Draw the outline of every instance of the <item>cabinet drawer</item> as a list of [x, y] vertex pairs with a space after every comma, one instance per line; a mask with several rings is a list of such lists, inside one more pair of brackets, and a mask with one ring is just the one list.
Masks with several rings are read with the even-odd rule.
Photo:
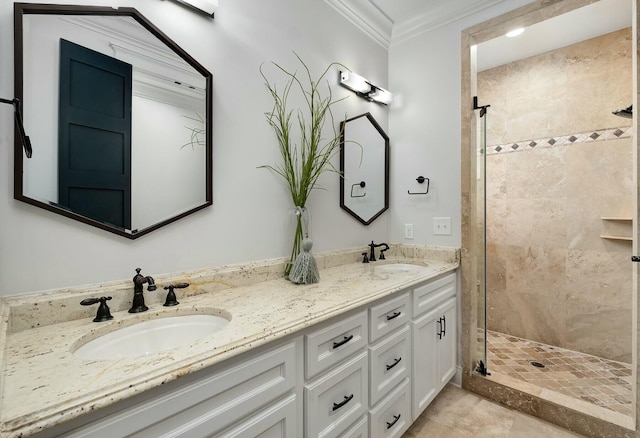
[[157, 438], [167, 436], [203, 436], [225, 428], [252, 412], [265, 406], [293, 389], [296, 382], [296, 342], [291, 342], [245, 360], [239, 364], [222, 370], [211, 375], [128, 408], [117, 414], [95, 422], [85, 428], [77, 429], [67, 436], [108, 437], [120, 436]]
[[385, 395], [393, 388], [397, 386], [403, 379], [410, 377], [411, 355], [410, 326], [406, 326], [385, 338], [376, 344], [369, 347], [370, 381], [370, 405], [373, 406]]
[[453, 272], [414, 289], [413, 294], [413, 317], [420, 315], [432, 308], [448, 297], [456, 295], [456, 273]]
[[369, 438], [368, 421], [368, 417], [369, 416], [365, 415], [354, 425], [347, 430], [344, 434], [340, 435], [340, 438]]
[[410, 297], [408, 292], [400, 296], [389, 299], [380, 304], [373, 306], [369, 309], [369, 342], [374, 342], [406, 323], [411, 318], [410, 309]]
[[315, 331], [305, 336], [306, 355], [305, 366], [305, 372], [307, 379], [312, 377], [354, 354], [368, 344], [367, 317], [367, 312], [363, 311], [349, 318], [343, 319], [324, 328]]
[[370, 411], [370, 438], [386, 438], [401, 437], [411, 424], [410, 401], [409, 388], [409, 380], [406, 379], [384, 399], [379, 406]]
[[366, 352], [362, 352], [306, 385], [304, 389], [305, 399], [304, 407], [305, 415], [305, 437], [310, 438], [314, 437], [331, 438], [337, 437], [360, 417], [367, 412], [368, 400], [368, 375], [367, 356]]

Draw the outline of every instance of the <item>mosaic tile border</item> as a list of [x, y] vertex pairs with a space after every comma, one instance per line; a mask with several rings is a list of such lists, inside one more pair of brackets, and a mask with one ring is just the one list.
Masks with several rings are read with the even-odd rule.
[[520, 152], [529, 150], [547, 148], [575, 144], [629, 138], [632, 136], [632, 125], [625, 127], [617, 127], [559, 136], [542, 138], [530, 140], [487, 146], [487, 155], [491, 155], [501, 153]]

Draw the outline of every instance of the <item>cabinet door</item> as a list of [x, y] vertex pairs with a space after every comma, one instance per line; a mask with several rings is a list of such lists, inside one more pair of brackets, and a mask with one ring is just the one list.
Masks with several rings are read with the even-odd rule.
[[437, 309], [433, 310], [413, 322], [412, 341], [413, 350], [412, 361], [412, 412], [414, 421], [435, 397], [439, 388], [438, 373], [437, 345], [438, 321]]
[[457, 312], [456, 299], [454, 298], [448, 300], [437, 309], [437, 333], [436, 337], [438, 338], [437, 342], [438, 350], [437, 354], [438, 360], [438, 370], [439, 388], [444, 387], [455, 374], [457, 361]]

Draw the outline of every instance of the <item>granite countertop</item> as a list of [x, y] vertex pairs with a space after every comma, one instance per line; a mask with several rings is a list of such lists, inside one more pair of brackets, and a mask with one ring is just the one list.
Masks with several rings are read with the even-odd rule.
[[[104, 407], [179, 377], [215, 364], [251, 349], [396, 292], [414, 284], [456, 269], [460, 263], [458, 250], [452, 249], [438, 259], [397, 257], [383, 263], [406, 262], [423, 265], [426, 269], [414, 271], [382, 272], [380, 263], [352, 263], [321, 269], [321, 282], [310, 285], [295, 285], [282, 278], [269, 279], [251, 284], [221, 288], [215, 281], [204, 281], [197, 285], [195, 295], [178, 294], [179, 306], [167, 307], [147, 301], [150, 311], [138, 314], [129, 314], [126, 309], [112, 310], [113, 320], [101, 323], [92, 322], [95, 306], [85, 310], [82, 318], [46, 324], [31, 321], [31, 327], [25, 327], [20, 314], [25, 297], [12, 301], [10, 297], [0, 301], [0, 337], [2, 368], [0, 376], [0, 436], [28, 435], [79, 416], [84, 412]], [[72, 353], [79, 346], [110, 331], [144, 320], [183, 314], [210, 314], [231, 315], [230, 323], [223, 330], [185, 346], [136, 358], [107, 360], [88, 360], [75, 357]], [[78, 301], [78, 295], [67, 291], [59, 294], [44, 293], [47, 305], [56, 306], [56, 297]], [[112, 292], [109, 288], [100, 288], [100, 293]]]

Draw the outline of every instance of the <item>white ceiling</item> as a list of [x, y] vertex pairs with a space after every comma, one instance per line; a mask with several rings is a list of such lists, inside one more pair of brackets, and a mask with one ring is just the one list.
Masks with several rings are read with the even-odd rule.
[[[529, 27], [520, 37], [514, 38], [503, 37], [478, 45], [478, 66], [480, 71], [565, 46], [600, 35], [631, 26], [632, 0], [600, 0], [595, 3]], [[479, 11], [509, 0], [325, 0], [354, 24], [379, 43], [386, 48], [411, 38], [418, 34], [428, 32], [473, 14]]]
[[482, 71], [582, 41], [631, 26], [632, 8], [632, 0], [601, 0], [589, 5], [538, 23], [527, 28], [523, 34], [514, 38], [502, 37], [494, 39], [478, 45], [478, 71]]

